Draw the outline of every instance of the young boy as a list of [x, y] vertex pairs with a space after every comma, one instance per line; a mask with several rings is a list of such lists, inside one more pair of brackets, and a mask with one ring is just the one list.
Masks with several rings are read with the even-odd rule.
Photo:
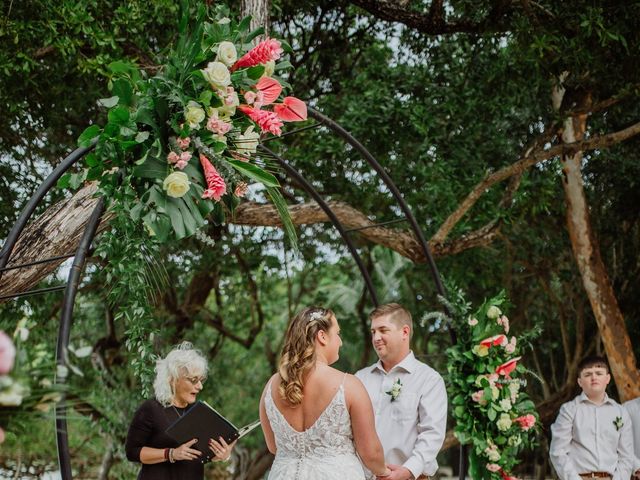
[[611, 379], [608, 367], [604, 357], [592, 356], [582, 360], [578, 367], [578, 383], [583, 392], [572, 400], [562, 405], [555, 423], [551, 426], [552, 438], [550, 449], [550, 458], [560, 480], [629, 480], [634, 467], [633, 442], [630, 417], [624, 408], [614, 400], [609, 398], [605, 390]]

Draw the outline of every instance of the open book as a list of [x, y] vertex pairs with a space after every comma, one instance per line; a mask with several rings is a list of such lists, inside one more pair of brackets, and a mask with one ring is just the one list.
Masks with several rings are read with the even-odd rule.
[[239, 429], [207, 403], [202, 401], [197, 401], [191, 408], [166, 429], [166, 433], [180, 444], [184, 443], [194, 438], [199, 440], [192, 446], [203, 453], [201, 459], [203, 463], [209, 460], [215, 456], [209, 447], [209, 438], [219, 441], [219, 437], [223, 437], [228, 444], [242, 437], [260, 425], [261, 421], [257, 420]]

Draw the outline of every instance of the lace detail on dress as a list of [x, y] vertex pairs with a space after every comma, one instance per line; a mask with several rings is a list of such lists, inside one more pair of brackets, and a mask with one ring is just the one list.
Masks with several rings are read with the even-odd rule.
[[316, 478], [364, 479], [362, 468], [356, 455], [349, 413], [347, 409], [343, 383], [339, 388], [334, 397], [312, 426], [302, 432], [293, 429], [276, 406], [272, 396], [270, 381], [265, 398], [265, 409], [275, 437], [277, 451], [275, 460], [269, 479], [303, 479]]

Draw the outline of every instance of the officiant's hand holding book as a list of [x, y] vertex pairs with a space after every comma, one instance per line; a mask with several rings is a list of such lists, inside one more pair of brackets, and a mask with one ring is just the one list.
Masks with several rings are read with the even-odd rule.
[[201, 459], [203, 463], [213, 459], [226, 460], [227, 455], [221, 456], [230, 451], [235, 441], [250, 432], [260, 424], [258, 420], [239, 429], [212, 407], [205, 402], [198, 401], [181, 417], [166, 429], [166, 433], [181, 445], [193, 439], [197, 441], [190, 447], [201, 452]]

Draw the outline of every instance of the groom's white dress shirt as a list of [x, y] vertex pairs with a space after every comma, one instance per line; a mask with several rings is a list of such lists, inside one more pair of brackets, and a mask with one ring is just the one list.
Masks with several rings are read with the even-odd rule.
[[[386, 373], [380, 361], [357, 372], [356, 376], [362, 381], [368, 392], [374, 408], [377, 432], [383, 446], [387, 463], [402, 465], [410, 471], [416, 479], [422, 474], [432, 476], [438, 469], [436, 457], [443, 443], [446, 431], [447, 407], [447, 395], [443, 379], [434, 369], [416, 359], [412, 351], [402, 361]], [[401, 391], [393, 402], [389, 392], [398, 378], [402, 384]]]

